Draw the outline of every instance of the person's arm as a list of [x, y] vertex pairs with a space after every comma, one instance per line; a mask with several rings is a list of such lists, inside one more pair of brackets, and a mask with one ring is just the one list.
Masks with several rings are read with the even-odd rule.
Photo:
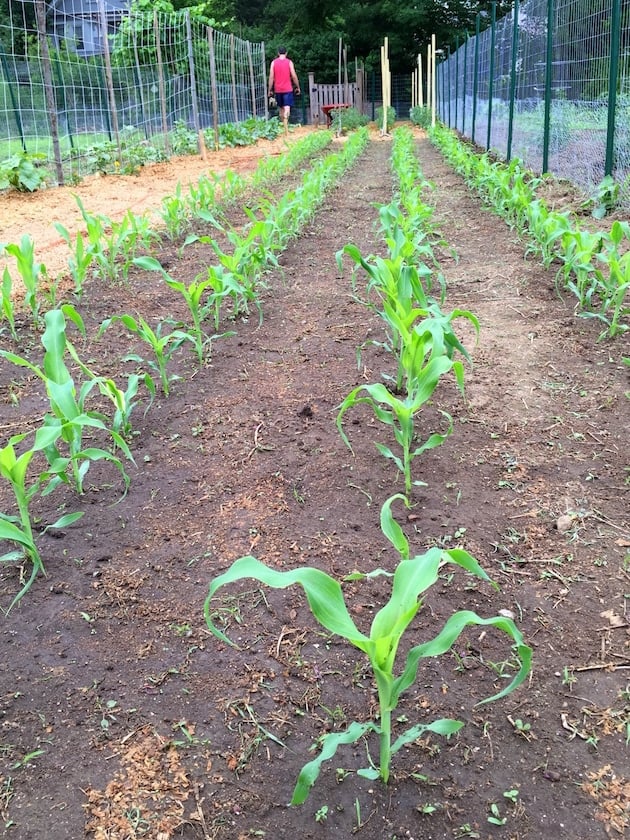
[[272, 62], [270, 68], [269, 78], [268, 85], [268, 96], [272, 96], [273, 92], [274, 82], [274, 62]]
[[291, 60], [290, 67], [290, 73], [291, 79], [295, 87], [296, 94], [300, 95], [300, 85], [294, 66], [293, 62]]

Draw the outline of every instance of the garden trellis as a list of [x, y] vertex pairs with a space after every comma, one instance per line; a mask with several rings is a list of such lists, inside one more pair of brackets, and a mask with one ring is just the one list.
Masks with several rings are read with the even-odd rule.
[[442, 121], [476, 143], [509, 160], [519, 157], [528, 168], [570, 180], [588, 192], [594, 192], [608, 174], [615, 180], [620, 206], [630, 207], [630, 6], [620, 0], [516, 0], [512, 11], [497, 22], [493, 12], [486, 21], [479, 14], [475, 35], [456, 41], [456, 48], [438, 66], [438, 112]]
[[265, 44], [246, 41], [208, 26], [185, 10], [175, 13], [119, 13], [114, 21], [101, 0], [97, 12], [74, 14], [61, 4], [46, 6], [40, 1], [40, 21], [45, 19], [47, 34], [42, 33], [43, 24], [30, 29], [16, 11], [25, 7], [9, 3], [9, 25], [0, 25], [0, 160], [22, 151], [55, 162], [58, 182], [90, 172], [85, 151], [107, 142], [119, 148], [129, 136], [170, 153], [170, 138], [180, 125], [196, 131], [267, 114]]

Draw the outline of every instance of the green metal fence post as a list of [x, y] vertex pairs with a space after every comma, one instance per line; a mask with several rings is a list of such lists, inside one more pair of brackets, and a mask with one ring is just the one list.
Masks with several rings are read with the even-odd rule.
[[464, 65], [463, 82], [462, 105], [462, 134], [465, 135], [466, 119], [466, 101], [467, 83], [468, 61], [468, 48], [469, 36], [466, 32], [466, 39], [464, 43]]
[[506, 158], [508, 162], [511, 160], [512, 151], [513, 131], [514, 114], [516, 91], [517, 67], [517, 58], [519, 39], [519, 0], [514, 0], [513, 13], [514, 17], [512, 37], [512, 47], [510, 77], [510, 92], [509, 113]]
[[447, 75], [448, 97], [448, 125], [450, 129], [452, 127], [451, 112], [451, 101], [452, 97], [451, 92], [451, 56], [450, 45], [447, 49]]
[[455, 55], [455, 107], [454, 112], [455, 128], [457, 131], [458, 123], [458, 109], [459, 87], [459, 37], [456, 36], [455, 46], [456, 50]]
[[553, 38], [554, 0], [548, 0], [547, 32], [546, 51], [545, 78], [544, 124], [543, 133], [543, 150], [542, 173], [548, 173], [549, 155], [550, 127], [552, 84], [553, 62]]
[[493, 0], [491, 11], [491, 36], [490, 59], [488, 94], [488, 113], [487, 130], [486, 149], [490, 150], [491, 142], [492, 109], [494, 82], [495, 54], [496, 34], [496, 10], [497, 5], [496, 0]]
[[22, 147], [24, 152], [27, 152], [22, 122], [18, 105], [10, 78], [5, 54], [1, 51], [0, 56], [0, 62], [3, 68], [9, 94], [11, 100], [13, 113], [19, 134]]
[[616, 111], [617, 82], [619, 70], [619, 61], [621, 30], [621, 0], [613, 0], [611, 27], [610, 62], [608, 100], [608, 112], [607, 135], [605, 166], [605, 176], [612, 175], [614, 164], [614, 143]]
[[476, 29], [474, 51], [474, 65], [473, 88], [473, 102], [471, 139], [474, 144], [475, 141], [476, 119], [477, 105], [478, 83], [479, 47], [480, 33], [480, 13], [478, 13], [476, 17]]

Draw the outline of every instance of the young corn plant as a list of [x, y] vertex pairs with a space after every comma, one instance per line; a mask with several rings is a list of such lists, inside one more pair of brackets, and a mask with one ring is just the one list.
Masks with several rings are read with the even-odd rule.
[[1, 299], [2, 318], [7, 320], [13, 339], [17, 341], [18, 337], [15, 321], [15, 309], [12, 296], [13, 284], [9, 269], [5, 267], [3, 274], [1, 290], [2, 300]]
[[50, 490], [62, 481], [72, 483], [79, 494], [83, 494], [85, 477], [91, 463], [104, 460], [115, 465], [125, 482], [125, 493], [130, 481], [121, 460], [111, 452], [95, 446], [85, 444], [85, 436], [87, 432], [95, 429], [105, 433], [129, 460], [133, 462], [133, 457], [127, 444], [119, 433], [107, 424], [107, 416], [87, 408], [87, 400], [92, 390], [100, 385], [99, 377], [94, 376], [77, 386], [64, 360], [67, 352], [77, 361], [77, 356], [66, 336], [66, 314], [79, 328], [83, 327], [80, 317], [72, 307], [65, 306], [60, 309], [48, 311], [45, 315], [45, 330], [41, 340], [45, 350], [42, 367], [16, 354], [0, 349], [0, 356], [18, 366], [27, 368], [44, 382], [48, 396], [51, 413], [44, 416], [44, 427], [55, 432], [52, 443], [44, 449], [52, 474]]
[[54, 224], [57, 231], [73, 252], [68, 259], [68, 267], [75, 286], [74, 291], [75, 296], [80, 299], [82, 296], [85, 283], [89, 276], [89, 272], [94, 260], [94, 255], [92, 247], [86, 243], [82, 233], [78, 232], [73, 242], [71, 234], [61, 223], [55, 222]]
[[182, 195], [182, 189], [180, 184], [178, 184], [175, 194], [162, 199], [161, 210], [157, 212], [159, 217], [162, 221], [167, 238], [173, 241], [183, 236], [191, 227], [191, 214], [189, 202]]
[[[34, 457], [54, 445], [60, 433], [59, 427], [44, 426], [36, 431], [32, 446], [18, 454], [18, 446], [24, 442], [28, 435], [22, 434], [12, 436], [4, 447], [0, 449], [0, 474], [11, 486], [17, 509], [17, 515], [0, 512], [0, 540], [15, 544], [17, 548], [0, 556], [0, 563], [21, 563], [25, 561], [31, 564], [31, 573], [13, 599], [7, 611], [20, 601], [31, 586], [38, 574], [45, 574], [45, 568], [36, 543], [30, 508], [31, 501], [50, 477], [50, 472], [42, 472], [31, 481], [28, 476], [28, 471]], [[43, 533], [50, 529], [64, 528], [77, 520], [83, 515], [82, 511], [64, 515], [43, 529]]]
[[613, 338], [630, 330], [630, 252], [626, 252], [623, 256], [619, 257], [610, 256], [608, 264], [608, 276], [605, 283], [601, 284], [598, 290], [600, 301], [599, 311], [581, 313], [583, 317], [594, 317], [606, 323], [606, 329], [599, 335], [599, 340], [608, 337]]
[[176, 280], [169, 275], [158, 260], [152, 257], [147, 256], [134, 259], [134, 264], [145, 270], [156, 271], [160, 273], [169, 287], [181, 295], [188, 307], [192, 322], [186, 329], [177, 330], [179, 336], [193, 344], [199, 365], [203, 365], [205, 354], [210, 352], [211, 346], [215, 339], [225, 337], [229, 333], [207, 335], [203, 328], [203, 323], [212, 309], [212, 305], [208, 298], [208, 294], [212, 287], [210, 279], [196, 280], [187, 285], [180, 281]]
[[[39, 316], [40, 304], [38, 295], [42, 278], [46, 277], [47, 273], [45, 265], [36, 261], [33, 239], [25, 234], [21, 239], [19, 245], [15, 243], [0, 244], [0, 253], [4, 252], [15, 258], [17, 269], [25, 289], [25, 302], [32, 315], [33, 324], [36, 328], [39, 324]], [[5, 268], [3, 287], [3, 305], [6, 297], [5, 292], [7, 272]], [[6, 315], [6, 306], [2, 306]]]
[[[298, 806], [306, 800], [321, 771], [322, 764], [333, 757], [340, 746], [354, 743], [373, 733], [379, 738], [379, 761], [373, 761], [369, 754], [369, 766], [358, 770], [358, 775], [387, 784], [390, 778], [392, 757], [403, 747], [430, 732], [450, 737], [464, 725], [462, 721], [445, 718], [416, 724], [394, 737], [393, 717], [402, 695], [415, 684], [422, 661], [448, 652], [468, 626], [490, 627], [505, 633], [512, 644], [513, 656], [518, 669], [508, 685], [481, 703], [498, 700], [516, 689], [530, 672], [532, 651], [511, 619], [498, 616], [484, 618], [469, 610], [455, 611], [431, 639], [410, 647], [401, 670], [397, 670], [397, 655], [400, 644], [415, 618], [422, 609], [426, 592], [436, 583], [445, 566], [454, 565], [498, 588], [474, 558], [462, 549], [431, 548], [424, 554], [411, 557], [408, 541], [391, 512], [392, 501], [405, 497], [395, 495], [386, 501], [381, 512], [381, 526], [383, 533], [397, 551], [399, 558], [393, 573], [380, 569], [367, 573], [356, 573], [347, 578], [353, 581], [385, 577], [392, 581], [389, 601], [375, 615], [367, 635], [357, 627], [346, 604], [340, 582], [324, 572], [313, 567], [302, 567], [289, 571], [277, 571], [251, 556], [240, 557], [229, 569], [211, 582], [204, 606], [204, 616], [209, 629], [221, 641], [233, 644], [213, 622], [212, 598], [221, 587], [245, 579], [251, 579], [280, 590], [296, 584], [302, 586], [314, 618], [329, 633], [335, 634], [363, 653], [368, 659], [378, 691], [378, 718], [364, 722], [352, 722], [345, 731], [327, 733], [319, 741], [321, 749], [318, 756], [301, 768], [290, 803]], [[425, 613], [426, 623], [430, 623], [430, 615]]]
[[[101, 323], [98, 335], [102, 335], [112, 323], [121, 323], [131, 333], [141, 339], [150, 347], [154, 355], [154, 359], [147, 359], [136, 353], [126, 355], [123, 361], [131, 361], [147, 365], [158, 374], [162, 392], [166, 398], [170, 394], [170, 384], [180, 378], [176, 375], [168, 373], [167, 366], [174, 353], [185, 341], [190, 340], [188, 335], [179, 330], [162, 335], [162, 328], [165, 322], [159, 322], [154, 330], [142, 316], [135, 318], [128, 314], [117, 316], [112, 316]], [[153, 399], [156, 390], [154, 380], [149, 374], [145, 374], [144, 381]]]
[[344, 442], [352, 452], [352, 447], [343, 427], [343, 418], [348, 410], [362, 404], [367, 404], [372, 410], [376, 418], [384, 424], [392, 427], [395, 440], [401, 451], [400, 455], [395, 454], [389, 446], [376, 442], [377, 449], [385, 457], [392, 460], [403, 476], [406, 496], [410, 495], [412, 486], [426, 486], [424, 482], [412, 480], [412, 462], [420, 455], [442, 444], [453, 430], [452, 418], [445, 412], [441, 412], [449, 425], [444, 433], [432, 433], [420, 446], [415, 446], [415, 420], [420, 410], [430, 399], [441, 377], [455, 367], [457, 372], [461, 363], [452, 359], [445, 353], [434, 355], [431, 351], [431, 336], [412, 329], [410, 338], [402, 353], [402, 366], [406, 383], [405, 394], [400, 396], [390, 390], [382, 382], [359, 386], [351, 391], [340, 405], [336, 421], [337, 427]]

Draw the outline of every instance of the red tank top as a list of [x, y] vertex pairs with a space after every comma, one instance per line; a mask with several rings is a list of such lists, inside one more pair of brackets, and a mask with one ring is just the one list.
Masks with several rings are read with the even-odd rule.
[[292, 92], [292, 82], [290, 72], [290, 61], [287, 57], [283, 58], [279, 57], [273, 60], [272, 65], [274, 80], [274, 90], [278, 93], [287, 93]]

